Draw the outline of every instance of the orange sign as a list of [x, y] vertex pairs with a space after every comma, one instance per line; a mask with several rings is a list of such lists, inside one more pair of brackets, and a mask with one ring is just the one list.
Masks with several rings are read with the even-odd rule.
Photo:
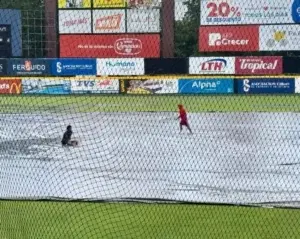
[[0, 94], [20, 94], [22, 89], [21, 80], [22, 79], [8, 79], [0, 78]]
[[115, 15], [107, 16], [100, 18], [99, 17], [96, 21], [96, 24], [95, 29], [98, 30], [115, 30], [120, 29], [120, 25], [121, 21], [123, 15], [121, 14], [117, 14]]

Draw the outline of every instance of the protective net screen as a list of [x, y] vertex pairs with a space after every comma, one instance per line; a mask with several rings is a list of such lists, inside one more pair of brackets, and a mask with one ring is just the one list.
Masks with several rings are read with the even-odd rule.
[[300, 108], [300, 57], [300, 1], [296, 0], [189, 0], [12, 0], [0, 3], [0, 239], [15, 238], [45, 239], [60, 238], [164, 238], [298, 238], [299, 234], [300, 168], [299, 152], [300, 138], [299, 114]]

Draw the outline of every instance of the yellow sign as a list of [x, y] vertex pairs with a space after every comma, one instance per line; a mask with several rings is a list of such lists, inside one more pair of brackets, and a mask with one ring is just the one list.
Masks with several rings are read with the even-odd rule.
[[93, 7], [96, 8], [116, 8], [125, 7], [126, 5], [126, 0], [93, 0]]
[[9, 91], [10, 94], [20, 94], [21, 92], [21, 83], [22, 82], [18, 83], [15, 82], [11, 84]]
[[91, 0], [58, 0], [58, 8], [91, 8]]

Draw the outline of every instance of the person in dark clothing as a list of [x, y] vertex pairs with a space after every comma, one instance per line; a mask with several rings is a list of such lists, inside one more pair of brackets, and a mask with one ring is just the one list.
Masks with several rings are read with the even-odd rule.
[[73, 126], [69, 125], [68, 124], [66, 132], [64, 134], [61, 142], [63, 146], [77, 146], [78, 144], [78, 142], [74, 140], [72, 142], [71, 137], [73, 133], [72, 131], [72, 127]]

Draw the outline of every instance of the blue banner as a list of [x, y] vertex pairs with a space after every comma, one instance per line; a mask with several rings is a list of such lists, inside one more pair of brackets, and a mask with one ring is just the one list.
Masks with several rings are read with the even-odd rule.
[[260, 94], [271, 93], [295, 93], [295, 79], [293, 78], [253, 78], [251, 79], [239, 79], [237, 84], [238, 88], [238, 93], [243, 93], [241, 94], [248, 93]]
[[44, 75], [50, 75], [50, 64], [51, 60], [45, 59], [12, 59], [8, 61], [8, 73], [9, 75], [18, 76], [25, 76]]
[[208, 78], [204, 78], [202, 79], [179, 79], [178, 83], [179, 85], [179, 93], [188, 94], [188, 93], [193, 94], [207, 94], [226, 93], [233, 93], [234, 82], [233, 79], [225, 78], [211, 78], [213, 79]]
[[22, 93], [25, 94], [46, 94], [53, 95], [70, 94], [71, 92], [71, 88], [70, 81], [66, 80], [53, 79], [49, 78], [34, 79], [30, 78], [28, 79], [24, 78], [26, 79], [22, 79]]
[[97, 66], [96, 59], [82, 59], [78, 58], [80, 59], [62, 59], [56, 60], [52, 62], [51, 71], [53, 75], [66, 76], [87, 75], [91, 75], [95, 76], [97, 72]]
[[4, 59], [0, 59], [0, 76], [6, 76], [7, 74], [7, 61]]

